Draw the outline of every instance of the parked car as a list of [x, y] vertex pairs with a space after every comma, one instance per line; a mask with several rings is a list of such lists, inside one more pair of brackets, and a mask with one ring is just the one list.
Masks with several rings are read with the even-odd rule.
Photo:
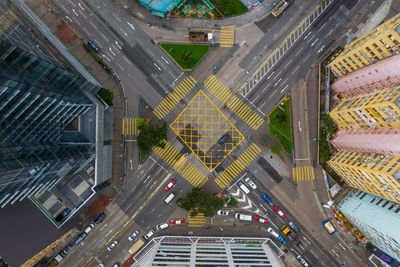
[[174, 185], [176, 182], [174, 179], [171, 179], [170, 181], [164, 188], [165, 191], [169, 191]]
[[75, 244], [74, 243], [70, 243], [69, 245], [64, 248], [61, 252], [61, 254], [65, 257], [75, 246]]
[[94, 219], [94, 224], [98, 224], [102, 222], [106, 216], [104, 212], [100, 214]]
[[84, 232], [88, 234], [94, 227], [94, 224], [90, 223], [92, 224], [90, 224], [85, 228]]
[[71, 210], [69, 208], [65, 208], [55, 219], [56, 222], [61, 222], [70, 214]]
[[83, 232], [85, 233], [82, 233], [75, 239], [74, 244], [77, 245], [81, 242], [87, 237], [87, 233]]
[[283, 245], [286, 245], [287, 243], [283, 237], [279, 235], [277, 238]]
[[303, 266], [308, 267], [309, 266], [307, 262], [306, 262], [304, 258], [302, 258], [300, 254], [299, 256], [298, 254], [297, 259]]
[[290, 228], [296, 232], [300, 231], [299, 230], [299, 229], [291, 220], [288, 224]]
[[117, 240], [114, 240], [107, 248], [108, 251], [110, 251], [116, 247], [119, 243]]
[[267, 203], [271, 203], [271, 199], [264, 193], [261, 193], [260, 195], [262, 199], [264, 199]]
[[144, 234], [144, 239], [148, 240], [153, 234], [154, 236], [155, 231], [154, 230], [150, 230], [145, 236]]
[[267, 224], [268, 220], [259, 216], [255, 216], [254, 219], [254, 220], [263, 224]]
[[218, 210], [217, 213], [218, 215], [222, 215], [226, 216], [229, 215], [229, 211], [227, 210]]
[[284, 214], [283, 212], [277, 205], [274, 209], [279, 215], [280, 216], [283, 218], [287, 217], [286, 216], [285, 212]]
[[248, 177], [245, 179], [246, 184], [247, 182], [251, 188], [255, 190], [257, 187], [253, 181]]
[[131, 241], [135, 239], [138, 235], [139, 234], [139, 230], [135, 230], [132, 234], [128, 236], [128, 240]]
[[98, 52], [99, 52], [99, 48], [91, 41], [88, 41], [88, 43], [89, 49], [90, 47], [93, 51]]
[[165, 223], [161, 223], [156, 226], [157, 231], [158, 230], [161, 230], [167, 228], [169, 226], [168, 223], [164, 222]]
[[171, 222], [171, 224], [177, 224], [175, 225], [180, 224], [184, 224], [184, 219], [172, 219]]
[[277, 238], [278, 238], [279, 234], [277, 234], [270, 226], [267, 230], [271, 235]]
[[112, 266], [114, 267], [118, 267], [122, 265], [118, 262], [117, 262]]

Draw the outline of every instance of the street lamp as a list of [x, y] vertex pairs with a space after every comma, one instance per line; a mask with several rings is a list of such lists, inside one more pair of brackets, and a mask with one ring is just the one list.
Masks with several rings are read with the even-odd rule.
[[100, 8], [100, 6], [98, 6], [91, 12], [90, 16], [92, 16], [95, 12], [96, 10]]

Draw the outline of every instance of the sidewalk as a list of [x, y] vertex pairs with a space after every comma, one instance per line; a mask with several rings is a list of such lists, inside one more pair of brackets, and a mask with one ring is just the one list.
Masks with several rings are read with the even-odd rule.
[[112, 150], [113, 157], [112, 162], [112, 172], [113, 176], [111, 184], [114, 188], [119, 188], [120, 184], [120, 178], [122, 175], [122, 165], [123, 163], [120, 156], [123, 152], [121, 148], [122, 136], [121, 137], [122, 130], [123, 106], [122, 102], [124, 98], [117, 84], [103, 66], [94, 59], [82, 45], [86, 41], [77, 34], [68, 24], [64, 19], [62, 15], [58, 14], [55, 10], [47, 1], [35, 0], [25, 0], [25, 2], [41, 19], [60, 40], [65, 45], [72, 55], [78, 59], [82, 63], [101, 85], [102, 87], [110, 90], [114, 93], [113, 110], [113, 127]]

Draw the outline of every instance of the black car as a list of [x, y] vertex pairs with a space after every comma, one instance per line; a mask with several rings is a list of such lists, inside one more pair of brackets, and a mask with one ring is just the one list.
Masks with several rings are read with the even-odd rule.
[[68, 216], [71, 211], [69, 208], [65, 208], [55, 219], [56, 222], [60, 222], [63, 221], [64, 218]]
[[226, 142], [229, 136], [228, 134], [224, 134], [218, 141], [218, 144], [222, 144]]
[[75, 246], [74, 243], [72, 243], [70, 244], [61, 251], [61, 254], [65, 257], [74, 247]]
[[106, 216], [104, 212], [100, 214], [94, 219], [94, 223], [97, 224], [101, 223], [103, 221]]

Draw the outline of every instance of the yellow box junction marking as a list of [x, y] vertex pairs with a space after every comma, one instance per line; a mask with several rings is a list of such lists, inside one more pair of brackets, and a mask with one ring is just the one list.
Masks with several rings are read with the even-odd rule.
[[[199, 187], [203, 185], [207, 181], [207, 177], [195, 167], [189, 161], [185, 160], [184, 162], [177, 167], [176, 171], [190, 183], [194, 186], [198, 186]], [[172, 167], [177, 166], [174, 164], [178, 161], [180, 161], [183, 156], [173, 147], [168, 143], [167, 143], [164, 149], [156, 147], [152, 150], [169, 165]]]
[[[212, 171], [243, 141], [244, 137], [236, 128], [212, 102], [201, 89], [193, 98], [187, 106], [170, 126], [171, 128], [192, 151], [207, 168]], [[218, 140], [225, 134], [229, 134], [227, 140], [222, 144], [218, 144]]]
[[166, 117], [171, 110], [176, 106], [178, 102], [184, 98], [191, 90], [195, 85], [196, 83], [195, 79], [193, 77], [189, 76], [179, 83], [179, 85], [175, 87], [173, 93], [170, 94], [165, 98], [163, 100], [154, 110], [154, 113], [160, 120]]
[[228, 101], [227, 106], [230, 109], [247, 124], [254, 129], [258, 129], [258, 128], [264, 121], [262, 117], [261, 117], [246, 105], [238, 98], [231, 93], [229, 89], [224, 86], [215, 76], [211, 75], [204, 81], [204, 87], [214, 95], [224, 104]]
[[137, 122], [139, 118], [123, 118], [122, 123], [122, 134], [125, 135], [138, 135]]
[[314, 181], [315, 180], [313, 168], [309, 165], [310, 166], [304, 166], [294, 167], [292, 173], [293, 171], [293, 180], [302, 181], [308, 181], [311, 177]]
[[255, 144], [251, 144], [247, 150], [239, 156], [239, 158], [231, 164], [228, 168], [223, 171], [215, 181], [221, 188], [224, 188], [236, 177], [261, 153], [261, 149], [256, 145]]
[[225, 28], [220, 31], [220, 47], [233, 47], [235, 38], [235, 29], [231, 28]]

